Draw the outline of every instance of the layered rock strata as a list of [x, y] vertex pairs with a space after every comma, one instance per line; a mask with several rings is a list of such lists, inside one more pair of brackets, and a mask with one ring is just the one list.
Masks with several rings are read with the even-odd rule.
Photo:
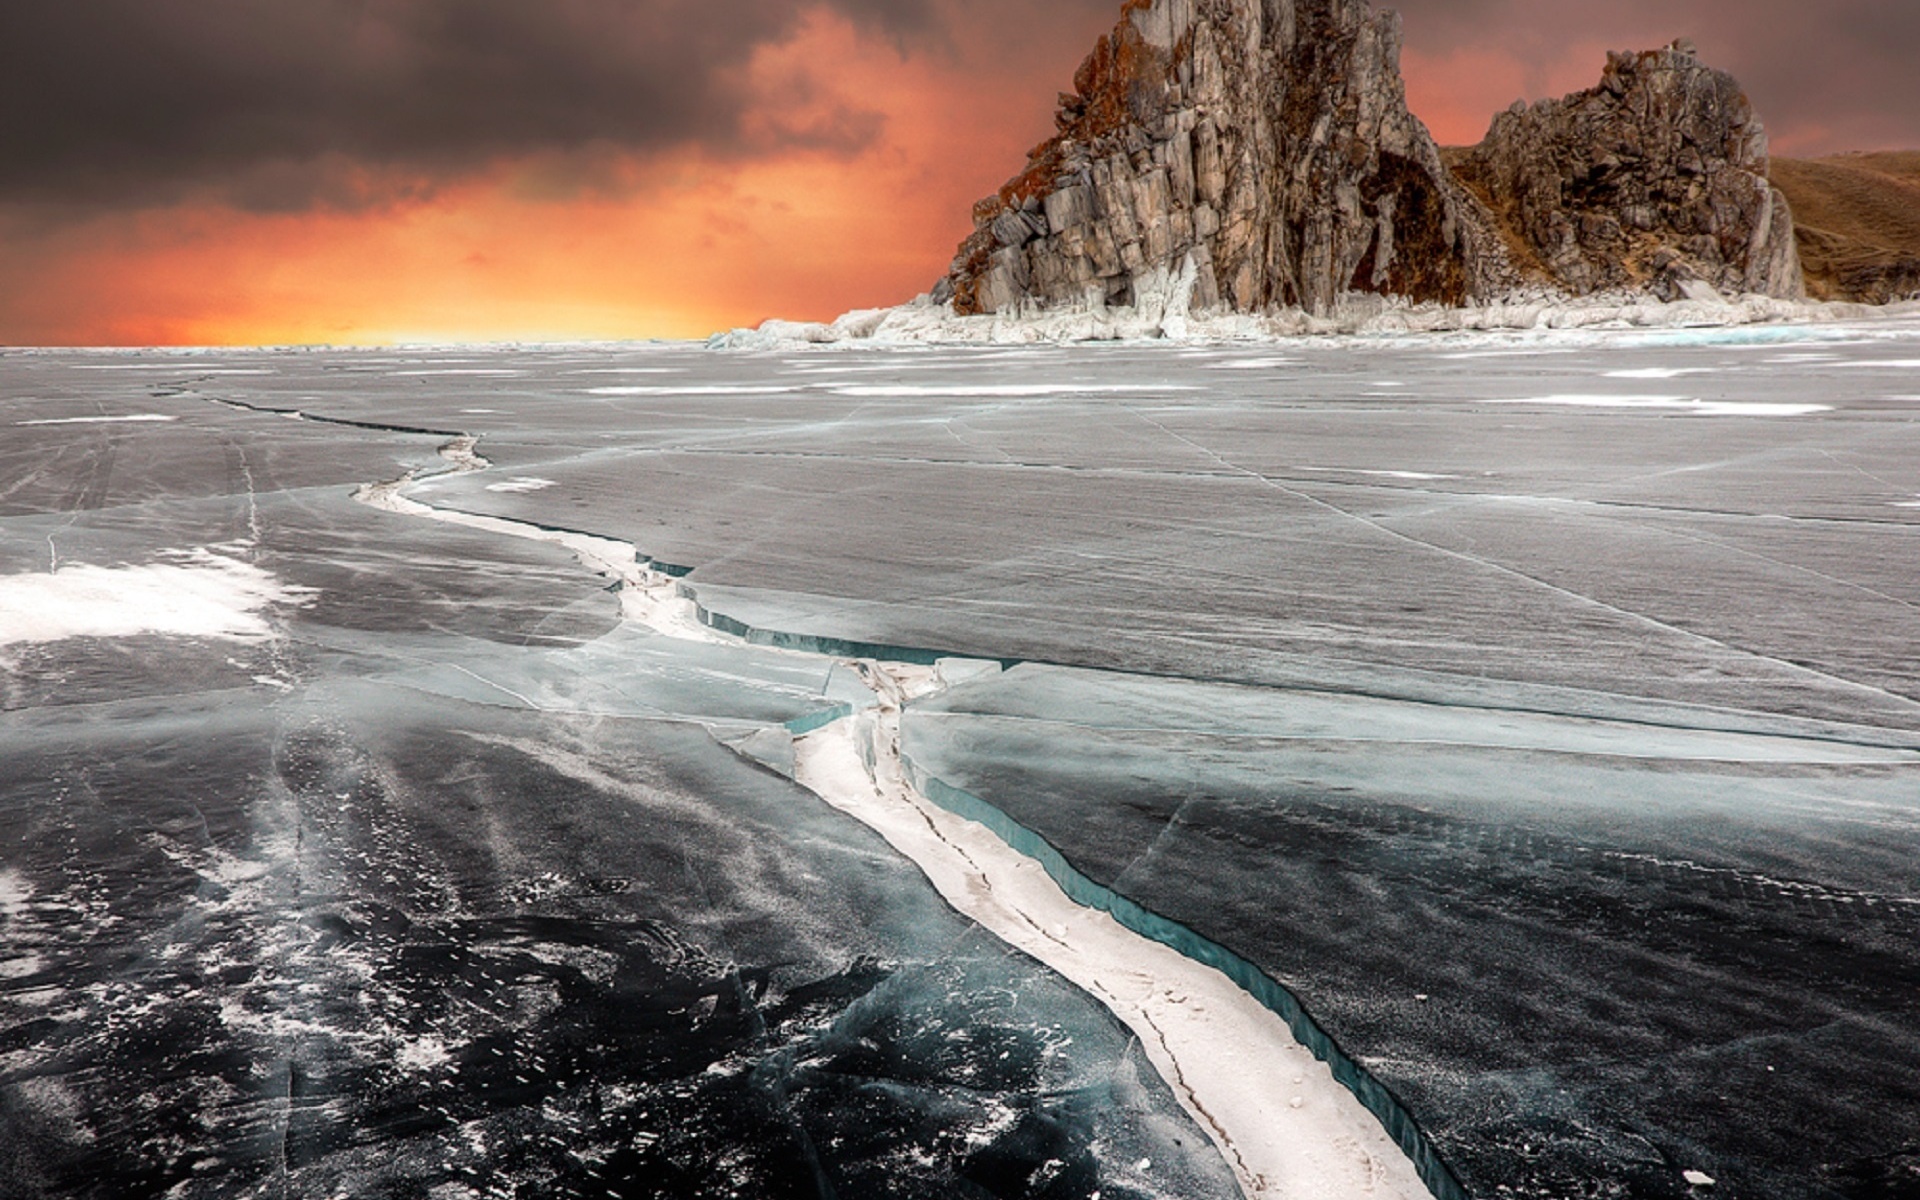
[[1397, 15], [1371, 12], [1364, 0], [1128, 0], [1115, 31], [1101, 39], [1059, 99], [1056, 136], [1031, 151], [1026, 168], [974, 208], [975, 227], [933, 295], [962, 315], [1065, 306], [1176, 304], [1200, 311], [1330, 310], [1342, 293], [1371, 292], [1454, 305], [1501, 296], [1528, 282], [1576, 296], [1606, 289], [1651, 287], [1668, 298], [1714, 291], [1797, 298], [1804, 294], [1787, 201], [1768, 184], [1766, 133], [1733, 78], [1701, 65], [1685, 43], [1654, 52], [1611, 54], [1598, 88], [1500, 114], [1480, 146], [1443, 154], [1405, 104]]
[[1455, 170], [1500, 219], [1521, 269], [1574, 295], [1610, 288], [1652, 286], [1668, 299], [1700, 281], [1723, 293], [1800, 298], [1804, 291], [1788, 201], [1768, 180], [1768, 142], [1763, 126], [1734, 77], [1701, 64], [1690, 43], [1682, 41], [1660, 51], [1610, 53], [1599, 86], [1561, 99], [1516, 105], [1495, 117], [1485, 141], [1453, 157]]
[[1515, 278], [1485, 213], [1449, 174], [1429, 133], [1407, 110], [1398, 66], [1399, 24], [1394, 13], [1371, 13], [1363, 0], [1129, 0], [1114, 31], [1100, 40], [1059, 102], [1057, 136], [1033, 150], [1025, 170], [974, 209], [976, 226], [936, 294], [963, 314], [1001, 311], [1025, 303], [1133, 303], [1143, 287], [1176, 287], [1199, 309], [1254, 311], [1293, 306], [1323, 312], [1346, 290], [1372, 291], [1455, 304], [1496, 289]]

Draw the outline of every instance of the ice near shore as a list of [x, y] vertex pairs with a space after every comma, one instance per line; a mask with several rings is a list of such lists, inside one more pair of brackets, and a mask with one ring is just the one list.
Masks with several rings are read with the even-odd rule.
[[1723, 296], [1705, 283], [1688, 282], [1681, 298], [1667, 302], [1648, 292], [1611, 292], [1576, 298], [1544, 289], [1517, 292], [1483, 305], [1449, 306], [1369, 293], [1343, 293], [1324, 317], [1296, 309], [1260, 315], [1194, 311], [1194, 273], [1190, 264], [1180, 271], [1158, 270], [1139, 281], [1133, 306], [1108, 306], [1094, 294], [1082, 303], [1043, 308], [1031, 305], [999, 313], [963, 316], [926, 295], [899, 306], [851, 311], [828, 323], [776, 319], [714, 335], [707, 344], [717, 349], [764, 350], [810, 345], [1031, 344], [1148, 340], [1202, 344], [1275, 341], [1344, 336], [1374, 339], [1423, 334], [1706, 328], [1792, 322], [1826, 324], [1894, 318], [1920, 312], [1920, 300], [1885, 306], [1783, 299], [1764, 295]]
[[[81, 1171], [141, 1154], [96, 1118], [130, 1094], [144, 1124], [231, 1112], [378, 1149], [384, 1166], [325, 1149], [295, 1173], [300, 1194], [330, 1194], [347, 1169], [429, 1184], [587, 1179], [699, 1151], [677, 1129], [752, 1159], [788, 1125], [726, 1125], [749, 1083], [788, 1095], [836, 1179], [974, 1166], [987, 1150], [1044, 1173], [1083, 1163], [1070, 1194], [1231, 1195], [1280, 1125], [1231, 1112], [1326, 1118], [1292, 1035], [1223, 1034], [1229, 1009], [1274, 1015], [1282, 982], [1346, 1056], [1335, 1074], [1391, 1095], [1469, 1197], [1619, 1178], [1660, 1196], [1704, 1173], [1725, 1190], [1871, 1169], [1911, 1126], [1920, 1059], [1893, 963], [1912, 959], [1920, 714], [1913, 662], [1914, 320], [1889, 311], [1853, 320], [986, 346], [851, 340], [734, 354], [685, 345], [150, 354], [12, 353], [14, 505], [0, 532], [19, 577], [161, 563], [169, 547], [207, 546], [263, 573], [202, 572], [269, 634], [118, 627], [12, 644], [0, 658], [10, 782], [9, 936], [28, 954], [0, 971], [0, 1000], [75, 1018], [28, 1027], [24, 1062], [76, 1062], [69, 1107], [96, 1141], [57, 1136]], [[661, 1089], [578, 1059], [576, 1029], [645, 1057], [607, 954], [678, 971], [646, 996], [691, 986], [701, 1030], [764, 1018], [775, 1049], [719, 1048]], [[914, 1130], [924, 1070], [990, 1068], [1008, 1036], [1037, 1083], [969, 1080], [938, 1141], [854, 1154], [852, 1095], [908, 1102], [863, 1129]], [[203, 1044], [247, 1062], [327, 1066], [328, 1104], [287, 1106], [285, 1085], [139, 1108]], [[157, 1006], [116, 1006], [124, 949], [190, 966]], [[119, 1049], [212, 994], [211, 1024], [170, 1035], [190, 1050], [149, 1063]], [[453, 1115], [394, 1134], [368, 1104], [396, 1087]], [[197, 1138], [228, 1157], [185, 1194], [209, 1197], [255, 1168], [223, 1126]], [[1219, 999], [1172, 982], [1184, 964], [1140, 970], [1157, 951], [1235, 971]], [[1278, 1090], [1220, 1104], [1206, 1062]], [[864, 822], [951, 856], [923, 875]], [[1159, 1059], [1147, 1039], [1180, 1009], [1198, 1041]], [[988, 939], [997, 921], [1016, 945], [1075, 952], [1054, 973]], [[547, 1157], [547, 1134], [596, 1156], [584, 1168]], [[1133, 1006], [1138, 1042], [1086, 997]], [[65, 939], [64, 911], [111, 915]], [[1781, 947], [1761, 969], [1728, 947]], [[1810, 1136], [1768, 1140], [1786, 1111]]]

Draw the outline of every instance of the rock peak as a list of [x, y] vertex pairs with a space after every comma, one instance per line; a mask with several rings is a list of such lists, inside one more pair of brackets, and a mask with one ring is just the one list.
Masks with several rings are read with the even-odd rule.
[[1151, 292], [1199, 310], [1327, 312], [1344, 292], [1370, 292], [1454, 304], [1500, 295], [1529, 280], [1576, 294], [1614, 286], [1694, 284], [1788, 296], [1800, 289], [1786, 202], [1766, 185], [1766, 135], [1734, 81], [1701, 65], [1685, 38], [1661, 50], [1610, 55], [1598, 88], [1500, 114], [1482, 145], [1444, 157], [1426, 128], [1408, 111], [1399, 67], [1400, 21], [1357, 0], [1126, 0], [1115, 28], [1098, 41], [1058, 100], [1055, 136], [1031, 150], [1026, 167], [974, 208], [975, 225], [934, 294], [963, 315], [1036, 307], [1143, 303]]
[[1609, 52], [1599, 85], [1591, 89], [1498, 114], [1482, 143], [1454, 157], [1459, 175], [1501, 220], [1525, 272], [1577, 295], [1612, 287], [1652, 286], [1670, 296], [1696, 280], [1728, 294], [1755, 293], [1797, 299], [1803, 292], [1787, 200], [1768, 183], [1768, 144], [1764, 128], [1734, 77], [1701, 64], [1691, 42], [1683, 38], [1658, 51]]
[[1294, 305], [1322, 312], [1344, 291], [1360, 289], [1456, 303], [1506, 277], [1503, 249], [1483, 214], [1447, 171], [1428, 132], [1407, 110], [1398, 69], [1399, 19], [1354, 0], [1128, 0], [1113, 31], [1101, 38], [1074, 76], [1074, 91], [1060, 96], [1056, 136], [1033, 150], [1025, 169], [975, 208], [976, 231], [963, 245], [942, 291], [961, 313], [996, 311], [1024, 303], [1130, 303], [1143, 280], [1175, 274], [1190, 279], [1194, 306], [1252, 311]]

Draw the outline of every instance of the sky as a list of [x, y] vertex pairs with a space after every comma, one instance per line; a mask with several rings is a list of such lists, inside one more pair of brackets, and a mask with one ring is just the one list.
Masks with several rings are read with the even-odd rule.
[[[1055, 96], [1120, 8], [1112, 0], [0, 0], [0, 345], [329, 344], [691, 337], [776, 316], [808, 320], [909, 299], [942, 275], [978, 198], [991, 193], [1050, 132]], [[1883, 0], [1401, 0], [1409, 104], [1445, 144], [1477, 142], [1497, 109], [1593, 85], [1609, 49], [1648, 48], [1689, 35], [1706, 61], [1739, 77], [1785, 156], [1920, 146], [1920, 3]]]

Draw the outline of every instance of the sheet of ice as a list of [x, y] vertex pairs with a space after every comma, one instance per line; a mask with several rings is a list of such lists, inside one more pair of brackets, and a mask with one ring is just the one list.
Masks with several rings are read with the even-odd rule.
[[800, 391], [800, 387], [775, 385], [691, 385], [663, 386], [636, 385], [609, 386], [586, 389], [586, 394], [600, 396], [726, 396], [789, 393]]
[[[992, 676], [993, 665], [954, 661], [929, 668], [896, 663], [842, 662], [807, 652], [756, 651], [824, 668], [826, 685], [807, 680], [791, 699], [825, 701], [835, 676], [869, 679], [867, 699], [840, 705], [846, 714], [792, 744], [793, 778], [874, 830], [912, 860], [959, 911], [1093, 994], [1132, 1032], [1183, 1105], [1225, 1154], [1249, 1200], [1328, 1200], [1339, 1197], [1424, 1200], [1431, 1196], [1413, 1164], [1373, 1115], [1296, 1039], [1286, 1022], [1221, 973], [1071, 900], [1037, 863], [987, 829], [928, 802], [907, 782], [900, 760], [900, 707], [908, 696], [934, 692], [953, 680]], [[660, 633], [709, 646], [746, 647], [687, 617], [683, 599], [666, 600], [672, 585], [639, 565], [635, 546], [433, 508], [403, 495], [410, 479], [361, 489], [361, 501], [391, 511], [567, 545], [591, 568], [620, 578], [626, 615]], [[540, 697], [538, 678], [499, 678], [462, 668], [467, 680], [538, 710], [554, 711], [556, 697]], [[463, 473], [485, 464], [462, 439], [441, 452]], [[456, 696], [468, 692], [442, 672], [417, 684]], [[1249, 1051], [1282, 1070], [1246, 1071]]]
[[56, 572], [0, 576], [0, 644], [53, 642], [76, 637], [125, 637], [143, 634], [248, 639], [265, 638], [275, 633], [267, 615], [272, 606], [305, 603], [311, 593], [286, 584], [253, 564], [204, 548], [172, 553], [164, 562], [111, 567], [64, 563]]
[[1079, 395], [1152, 392], [1185, 392], [1202, 390], [1194, 386], [1151, 383], [1132, 385], [1107, 385], [1091, 383], [1033, 383], [1027, 384], [924, 385], [846, 385], [830, 388], [834, 394], [856, 398], [909, 397], [996, 397], [1015, 398], [1060, 395]]
[[1195, 1119], [1227, 1156], [1248, 1200], [1335, 1200], [1342, 1197], [1423, 1200], [1431, 1196], [1409, 1160], [1372, 1114], [1293, 1035], [1286, 1023], [1220, 972], [1133, 932], [1108, 915], [1072, 901], [1035, 860], [1015, 850], [987, 828], [919, 797], [886, 750], [899, 744], [898, 711], [885, 708], [836, 722], [796, 743], [796, 780], [866, 824], [917, 865], [950, 903], [1010, 945], [1027, 953], [1094, 995], [1140, 1038], [1142, 1047]]
[[173, 422], [179, 420], [176, 415], [149, 413], [120, 415], [104, 415], [58, 418], [42, 418], [13, 422], [18, 426], [46, 426], [92, 424]]
[[465, 376], [490, 377], [509, 377], [523, 375], [524, 371], [513, 369], [479, 368], [422, 368], [387, 372], [391, 375], [402, 377]]
[[1635, 379], [1670, 379], [1692, 374], [1703, 374], [1712, 373], [1710, 368], [1690, 368], [1654, 367], [1617, 370], [1605, 372], [1608, 378]]
[[1831, 411], [1833, 406], [1824, 404], [1744, 401], [1716, 401], [1684, 396], [1632, 396], [1597, 394], [1557, 394], [1531, 397], [1490, 397], [1485, 402], [1497, 404], [1523, 404], [1591, 408], [1672, 410], [1700, 416], [1756, 416], [1791, 417]]

